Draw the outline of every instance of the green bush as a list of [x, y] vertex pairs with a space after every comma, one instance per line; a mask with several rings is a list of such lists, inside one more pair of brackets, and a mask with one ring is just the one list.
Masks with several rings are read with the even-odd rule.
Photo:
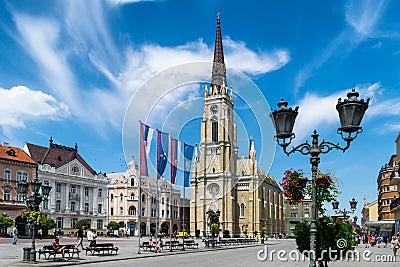
[[13, 221], [10, 217], [1, 215], [0, 218], [0, 228], [4, 228], [11, 227], [13, 225]]
[[117, 230], [120, 228], [120, 224], [114, 221], [110, 221], [110, 222], [107, 226], [108, 229]]
[[[329, 257], [329, 253], [325, 253], [321, 256], [321, 251], [337, 250], [337, 253], [331, 253], [331, 256], [335, 257], [339, 259], [339, 255], [346, 255], [345, 252], [352, 249], [354, 242], [352, 238], [352, 227], [350, 223], [346, 222], [335, 222], [331, 217], [325, 216], [318, 219], [317, 224], [316, 249], [316, 255], [317, 259], [322, 259], [322, 261], [327, 267], [327, 263], [331, 260]], [[294, 233], [296, 239], [296, 243], [300, 252], [302, 252], [306, 250], [310, 250], [310, 223], [298, 223], [295, 228]], [[338, 247], [338, 243], [337, 243], [339, 239], [345, 240], [346, 247]]]
[[89, 220], [79, 220], [75, 223], [74, 228], [76, 229], [80, 229], [84, 227], [86, 228], [90, 228], [90, 224]]

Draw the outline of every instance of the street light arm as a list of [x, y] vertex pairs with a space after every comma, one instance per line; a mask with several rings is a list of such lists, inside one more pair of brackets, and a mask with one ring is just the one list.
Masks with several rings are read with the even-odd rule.
[[307, 142], [309, 141], [306, 141], [306, 142], [295, 147], [291, 147], [293, 148], [289, 151], [287, 151], [287, 146], [283, 146], [283, 150], [285, 154], [289, 156], [291, 154], [297, 151], [304, 155], [309, 155], [312, 147], [312, 145]]
[[350, 146], [350, 144], [351, 140], [346, 140], [347, 143], [345, 147], [341, 147], [338, 142], [337, 144], [327, 141], [326, 141], [323, 139], [319, 146], [320, 153], [325, 154], [326, 154], [333, 149], [341, 150], [341, 151], [345, 152]]

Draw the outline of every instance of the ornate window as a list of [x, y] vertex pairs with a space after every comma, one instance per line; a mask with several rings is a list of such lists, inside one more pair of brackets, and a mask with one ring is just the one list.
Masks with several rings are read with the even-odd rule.
[[4, 189], [4, 200], [6, 201], [10, 201], [11, 200], [10, 197], [11, 196], [10, 191], [9, 189]]
[[56, 200], [56, 211], [61, 211], [61, 200]]
[[131, 178], [131, 186], [134, 186], [134, 178]]
[[5, 183], [10, 183], [11, 179], [11, 171], [9, 170], [5, 170], [4, 173], [4, 179]]
[[218, 140], [218, 122], [214, 119], [213, 118], [211, 123], [212, 133], [212, 142], [217, 142]]
[[240, 217], [244, 218], [245, 216], [245, 205], [246, 204], [242, 203], [240, 205]]
[[132, 216], [136, 215], [136, 207], [134, 206], [130, 206], [129, 209], [128, 213], [129, 211], [129, 215], [134, 215]]

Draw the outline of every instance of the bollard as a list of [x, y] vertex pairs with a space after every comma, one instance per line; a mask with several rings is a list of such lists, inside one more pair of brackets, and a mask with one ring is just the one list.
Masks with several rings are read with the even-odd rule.
[[30, 247], [26, 247], [24, 248], [23, 249], [23, 261], [30, 261], [30, 253], [31, 249]]

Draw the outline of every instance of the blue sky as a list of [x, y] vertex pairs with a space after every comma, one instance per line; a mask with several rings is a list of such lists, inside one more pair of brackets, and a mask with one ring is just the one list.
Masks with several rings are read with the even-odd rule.
[[[272, 108], [282, 96], [292, 105], [300, 105], [300, 112], [296, 124], [296, 143], [304, 142], [315, 128], [323, 138], [335, 142], [341, 141], [336, 132], [338, 121], [335, 106], [338, 97], [342, 97], [355, 86], [364, 98], [371, 97], [371, 104], [362, 124], [364, 131], [353, 143], [347, 152], [334, 151], [322, 156], [320, 169], [333, 171], [341, 179], [342, 203], [356, 196], [361, 207], [363, 195], [371, 202], [377, 198], [376, 179], [380, 168], [395, 151], [395, 139], [399, 132], [400, 97], [398, 91], [400, 76], [400, 19], [397, 14], [400, 4], [396, 1], [197, 1], [132, 1], [126, 0], [80, 1], [26, 1], [0, 1], [0, 99], [2, 99], [0, 123], [0, 138], [22, 148], [24, 141], [47, 146], [50, 135], [59, 144], [72, 146], [77, 142], [81, 154], [95, 170], [103, 172], [124, 171], [126, 165], [122, 140], [125, 112], [132, 98], [139, 92], [142, 85], [156, 74], [168, 68], [185, 63], [211, 61], [215, 34], [216, 13], [220, 10], [226, 64], [250, 77]], [[280, 180], [284, 170], [290, 168], [310, 169], [309, 158], [301, 155], [285, 156], [280, 147], [275, 148], [273, 142], [255, 137], [258, 155], [264, 150], [275, 155], [269, 174]], [[158, 112], [173, 110], [177, 104], [199, 97], [198, 85], [184, 90], [177, 90], [173, 100], [167, 98]], [[199, 135], [197, 126], [202, 113], [200, 104], [197, 110], [197, 118], [178, 137], [192, 141]], [[257, 130], [250, 127], [243, 138], [239, 154], [247, 153], [248, 136], [257, 136]], [[261, 168], [268, 172], [271, 162], [260, 162]], [[135, 113], [139, 118], [148, 116], [138, 107]], [[137, 158], [137, 148], [131, 148]]]

